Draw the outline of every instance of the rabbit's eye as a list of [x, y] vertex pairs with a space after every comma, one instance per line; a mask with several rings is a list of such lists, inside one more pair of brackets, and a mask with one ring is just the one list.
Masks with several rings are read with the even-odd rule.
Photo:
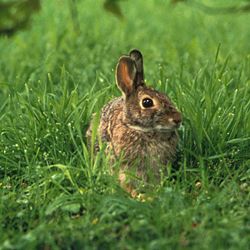
[[154, 104], [152, 99], [148, 98], [144, 98], [142, 101], [142, 106], [145, 108], [149, 108], [153, 106]]

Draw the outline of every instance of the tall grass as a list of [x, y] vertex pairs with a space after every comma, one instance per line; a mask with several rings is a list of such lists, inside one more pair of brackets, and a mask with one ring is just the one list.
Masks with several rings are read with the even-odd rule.
[[[80, 33], [76, 32], [67, 1], [43, 1], [42, 10], [34, 19], [31, 28], [11, 38], [0, 37], [0, 188], [1, 192], [0, 215], [0, 235], [1, 249], [203, 249], [249, 249], [249, 218], [250, 112], [250, 72], [249, 15], [210, 16], [180, 4], [174, 8], [161, 1], [124, 1], [121, 6], [126, 20], [120, 21], [103, 10], [101, 1], [85, 0], [77, 4]], [[114, 69], [120, 55], [135, 47], [140, 49], [144, 55], [146, 80], [148, 84], [169, 95], [184, 116], [183, 125], [180, 129], [180, 145], [176, 164], [169, 169], [169, 174], [145, 202], [132, 199], [119, 187], [115, 177], [109, 174], [109, 164], [102, 150], [96, 156], [86, 146], [85, 133], [93, 113], [98, 112], [107, 101], [120, 94], [114, 82]]]

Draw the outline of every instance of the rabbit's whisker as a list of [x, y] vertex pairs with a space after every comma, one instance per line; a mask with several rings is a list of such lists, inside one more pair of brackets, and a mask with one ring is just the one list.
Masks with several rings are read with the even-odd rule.
[[129, 128], [140, 131], [147, 132], [151, 132], [154, 130], [151, 128], [147, 128], [134, 125], [128, 125]]

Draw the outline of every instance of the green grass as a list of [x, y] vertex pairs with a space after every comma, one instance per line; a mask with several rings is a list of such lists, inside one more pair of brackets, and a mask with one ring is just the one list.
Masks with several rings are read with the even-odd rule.
[[[125, 1], [121, 4], [125, 18], [122, 22], [103, 10], [102, 1], [86, 0], [78, 3], [80, 34], [75, 31], [67, 1], [52, 1], [44, 0], [41, 12], [35, 16], [31, 28], [10, 38], [0, 37], [0, 190], [1, 194], [0, 213], [0, 249], [249, 249], [250, 241], [249, 195], [250, 135], [250, 15], [217, 15], [211, 16], [181, 4], [174, 7], [163, 1]], [[151, 193], [152, 199], [145, 202], [132, 199], [120, 188], [115, 178], [108, 174], [109, 165], [102, 151], [95, 157], [87, 149], [84, 135], [93, 112], [99, 111], [106, 101], [120, 94], [114, 83], [114, 68], [120, 55], [128, 52], [132, 48], [139, 48], [144, 54], [146, 80], [151, 85], [169, 95], [183, 113], [184, 121], [180, 133], [180, 141], [177, 165], [172, 167], [162, 183]]]

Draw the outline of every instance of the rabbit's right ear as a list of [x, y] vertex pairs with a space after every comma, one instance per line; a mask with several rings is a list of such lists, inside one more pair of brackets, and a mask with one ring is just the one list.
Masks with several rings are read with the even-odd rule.
[[134, 90], [135, 88], [134, 84], [136, 76], [136, 68], [134, 60], [127, 56], [122, 56], [119, 60], [119, 61], [116, 68], [116, 80], [117, 84], [120, 89], [125, 95], [125, 96], [129, 96]]
[[144, 77], [143, 62], [143, 58], [142, 53], [138, 50], [136, 49], [134, 49], [130, 51], [129, 56], [135, 61], [136, 67], [136, 72], [137, 70], [136, 77], [136, 82], [137, 86], [142, 85], [144, 85]]

